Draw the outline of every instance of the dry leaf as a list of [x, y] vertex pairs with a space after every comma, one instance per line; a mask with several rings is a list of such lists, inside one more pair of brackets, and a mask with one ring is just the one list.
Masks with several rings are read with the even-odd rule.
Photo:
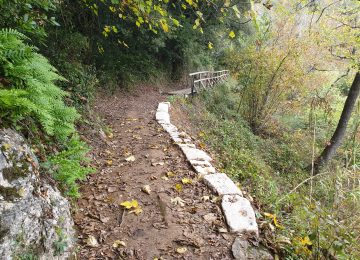
[[164, 180], [167, 181], [169, 180], [167, 176], [163, 176], [160, 178]]
[[179, 206], [184, 207], [185, 205], [185, 201], [179, 197], [175, 197], [177, 198], [171, 199], [171, 203], [175, 205], [175, 206], [177, 205], [181, 205]]
[[182, 181], [183, 184], [192, 184], [192, 180], [187, 178], [183, 178]]
[[210, 196], [204, 196], [200, 199], [205, 202], [210, 200]]
[[150, 185], [144, 185], [141, 190], [147, 194], [150, 195], [151, 191]]
[[109, 167], [110, 166], [113, 164], [113, 161], [111, 160], [107, 160], [106, 163]]
[[113, 138], [113, 133], [109, 133], [108, 135], [108, 139], [109, 137], [110, 139]]
[[203, 217], [205, 221], [209, 222], [213, 222], [217, 220], [217, 216], [213, 213], [210, 213], [203, 216]]
[[126, 243], [125, 242], [120, 240], [116, 240], [116, 242], [115, 240], [112, 246], [114, 248], [119, 248], [117, 247], [122, 246], [126, 247]]
[[218, 229], [219, 233], [227, 233], [228, 232], [226, 228], [220, 228]]
[[98, 247], [99, 245], [97, 240], [94, 236], [90, 235], [89, 236], [86, 241], [86, 244], [91, 247]]
[[128, 157], [125, 159], [127, 162], [132, 162], [136, 160], [135, 156], [132, 155]]
[[180, 254], [183, 254], [187, 252], [187, 248], [185, 247], [180, 247], [176, 249], [176, 252]]
[[164, 164], [164, 162], [162, 161], [158, 162], [152, 162], [152, 166], [157, 166], [158, 165], [163, 166]]

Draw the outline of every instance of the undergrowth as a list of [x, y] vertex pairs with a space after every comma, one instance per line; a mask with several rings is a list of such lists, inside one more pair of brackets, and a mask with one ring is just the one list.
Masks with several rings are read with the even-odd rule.
[[63, 101], [69, 94], [55, 84], [66, 81], [48, 61], [45, 57], [37, 52], [37, 48], [25, 43], [30, 40], [24, 35], [13, 29], [0, 29], [0, 121], [4, 127], [14, 128], [22, 133], [32, 144], [34, 150], [46, 167], [48, 171], [53, 173], [53, 177], [58, 180], [63, 191], [70, 196], [79, 196], [76, 181], [83, 178], [93, 170], [86, 166], [88, 147], [76, 136], [75, 123], [80, 116], [74, 107], [69, 106]]
[[[203, 133], [201, 137], [208, 146], [217, 153], [220, 160], [218, 167], [232, 177], [235, 181], [239, 181], [242, 189], [250, 193], [254, 200], [258, 210], [257, 216], [262, 235], [262, 243], [283, 259], [319, 259], [335, 257], [339, 259], [360, 259], [359, 240], [360, 219], [354, 212], [360, 211], [360, 184], [359, 167], [355, 162], [349, 167], [344, 167], [343, 160], [347, 153], [345, 147], [339, 154], [330, 167], [313, 179], [305, 167], [311, 163], [313, 145], [323, 144], [327, 136], [318, 136], [318, 140], [314, 143], [311, 129], [302, 127], [307, 124], [298, 122], [299, 128], [283, 126], [277, 120], [276, 131], [269, 129], [267, 133], [260, 135], [255, 135], [245, 120], [240, 115], [237, 110], [236, 83], [230, 82], [211, 91], [202, 93], [190, 102], [185, 102], [188, 113]], [[314, 149], [320, 150], [321, 146]]]

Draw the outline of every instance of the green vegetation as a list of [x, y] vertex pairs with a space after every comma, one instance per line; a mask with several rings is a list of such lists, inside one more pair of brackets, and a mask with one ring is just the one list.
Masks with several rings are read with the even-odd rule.
[[[355, 157], [359, 157], [359, 152], [356, 148], [350, 135], [345, 144], [345, 148], [341, 151], [329, 169], [316, 177], [310, 178], [306, 166], [311, 162], [313, 145], [318, 149], [322, 149], [322, 142], [326, 141], [328, 136], [319, 134], [315, 137], [318, 144], [314, 143], [312, 129], [299, 127], [307, 124], [298, 117], [296, 126], [286, 125], [282, 122], [278, 122], [277, 130], [266, 135], [255, 135], [249, 125], [238, 112], [238, 88], [236, 82], [230, 82], [210, 92], [204, 92], [191, 103], [185, 103], [189, 114], [196, 125], [201, 124], [198, 128], [205, 143], [218, 154], [220, 159], [218, 167], [240, 183], [241, 187], [254, 198], [259, 211], [259, 220], [263, 235], [262, 242], [285, 259], [305, 259], [324, 254], [324, 248], [328, 254], [336, 255], [340, 259], [357, 259], [360, 253], [357, 248], [359, 233], [357, 228], [360, 224], [358, 216], [352, 213], [359, 211], [359, 179], [357, 162], [343, 166], [343, 160], [355, 149]], [[351, 129], [357, 123], [354, 119]]]

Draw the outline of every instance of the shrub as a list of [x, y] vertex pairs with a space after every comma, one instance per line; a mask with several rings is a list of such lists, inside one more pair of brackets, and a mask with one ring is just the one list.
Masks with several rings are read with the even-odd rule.
[[87, 174], [94, 172], [94, 169], [85, 165], [89, 162], [89, 158], [85, 156], [89, 150], [88, 146], [76, 135], [67, 141], [63, 145], [64, 149], [56, 154], [49, 157], [47, 162], [42, 165], [49, 171], [50, 171], [55, 179], [60, 182], [60, 186], [66, 195], [73, 197], [79, 197], [78, 186], [76, 182], [85, 178]]

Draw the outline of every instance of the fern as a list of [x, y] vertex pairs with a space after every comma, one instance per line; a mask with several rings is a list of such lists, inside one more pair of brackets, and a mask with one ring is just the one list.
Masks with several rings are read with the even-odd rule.
[[36, 52], [36, 48], [23, 42], [29, 38], [13, 29], [0, 29], [0, 77], [4, 78], [11, 83], [6, 86], [0, 86], [0, 116], [3, 121], [16, 125], [22, 119], [31, 117], [39, 123], [47, 134], [61, 140], [65, 140], [67, 136], [74, 132], [74, 122], [79, 116], [74, 108], [68, 107], [64, 104], [63, 99], [68, 94], [55, 85], [55, 81], [66, 80], [58, 74], [56, 69], [50, 64], [46, 58]]

